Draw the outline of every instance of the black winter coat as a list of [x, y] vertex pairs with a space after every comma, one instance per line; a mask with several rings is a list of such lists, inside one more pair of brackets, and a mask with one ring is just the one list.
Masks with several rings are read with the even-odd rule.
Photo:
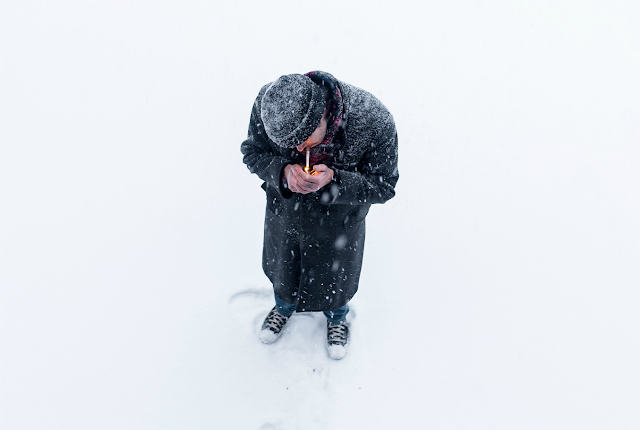
[[256, 98], [251, 115], [248, 137], [241, 145], [243, 160], [251, 172], [262, 178], [267, 200], [264, 235], [263, 264], [264, 272], [273, 284], [275, 294], [286, 303], [297, 303], [297, 312], [334, 310], [346, 304], [357, 291], [364, 247], [365, 219], [371, 204], [385, 202], [395, 195], [394, 188], [399, 177], [397, 168], [398, 144], [396, 129], [392, 115], [378, 99], [366, 91], [337, 80], [324, 72], [324, 79], [329, 79], [339, 88], [343, 98], [343, 121], [333, 140], [334, 148], [334, 161], [327, 166], [334, 170], [334, 180], [319, 191], [305, 195], [292, 192], [282, 186], [283, 168], [289, 164], [304, 164], [304, 156], [295, 149], [282, 148], [270, 140], [265, 131], [260, 115], [262, 98], [270, 83], [264, 86]]

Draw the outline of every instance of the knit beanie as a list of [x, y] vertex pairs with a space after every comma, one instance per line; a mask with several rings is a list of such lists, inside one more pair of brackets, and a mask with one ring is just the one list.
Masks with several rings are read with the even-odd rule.
[[261, 118], [269, 138], [279, 146], [289, 148], [294, 147], [307, 140], [319, 125], [325, 109], [325, 102], [323, 93], [319, 86], [308, 77], [300, 74], [283, 75], [271, 84], [266, 91], [262, 99], [261, 112]]

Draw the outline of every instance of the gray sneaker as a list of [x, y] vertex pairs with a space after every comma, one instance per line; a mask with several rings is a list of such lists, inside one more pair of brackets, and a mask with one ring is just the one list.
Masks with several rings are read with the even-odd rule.
[[327, 343], [329, 355], [332, 359], [338, 360], [344, 358], [349, 340], [349, 323], [345, 321], [341, 323], [335, 324], [327, 321]]
[[289, 317], [283, 315], [278, 312], [275, 306], [274, 306], [265, 319], [263, 323], [261, 331], [259, 337], [262, 342], [266, 344], [270, 344], [274, 342], [278, 339], [282, 332], [283, 327], [288, 321]]

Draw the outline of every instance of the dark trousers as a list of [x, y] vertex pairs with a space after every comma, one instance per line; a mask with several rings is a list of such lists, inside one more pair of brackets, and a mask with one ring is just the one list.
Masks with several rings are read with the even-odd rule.
[[[349, 311], [349, 307], [347, 303], [345, 305], [333, 311], [323, 311], [324, 315], [326, 316], [327, 320], [334, 324], [342, 323], [342, 322], [346, 321], [346, 316]], [[290, 304], [286, 303], [274, 295], [277, 309], [280, 314], [288, 317], [292, 315], [296, 308], [296, 304]]]

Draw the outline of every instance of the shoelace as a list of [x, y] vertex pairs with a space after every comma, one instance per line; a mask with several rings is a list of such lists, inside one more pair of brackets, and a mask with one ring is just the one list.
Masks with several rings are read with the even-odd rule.
[[347, 329], [348, 327], [346, 323], [340, 324], [328, 324], [328, 343], [331, 344], [342, 345], [346, 344], [347, 334]]
[[280, 314], [274, 309], [272, 309], [265, 321], [263, 328], [268, 328], [274, 332], [279, 333], [282, 328], [287, 322], [288, 318]]

